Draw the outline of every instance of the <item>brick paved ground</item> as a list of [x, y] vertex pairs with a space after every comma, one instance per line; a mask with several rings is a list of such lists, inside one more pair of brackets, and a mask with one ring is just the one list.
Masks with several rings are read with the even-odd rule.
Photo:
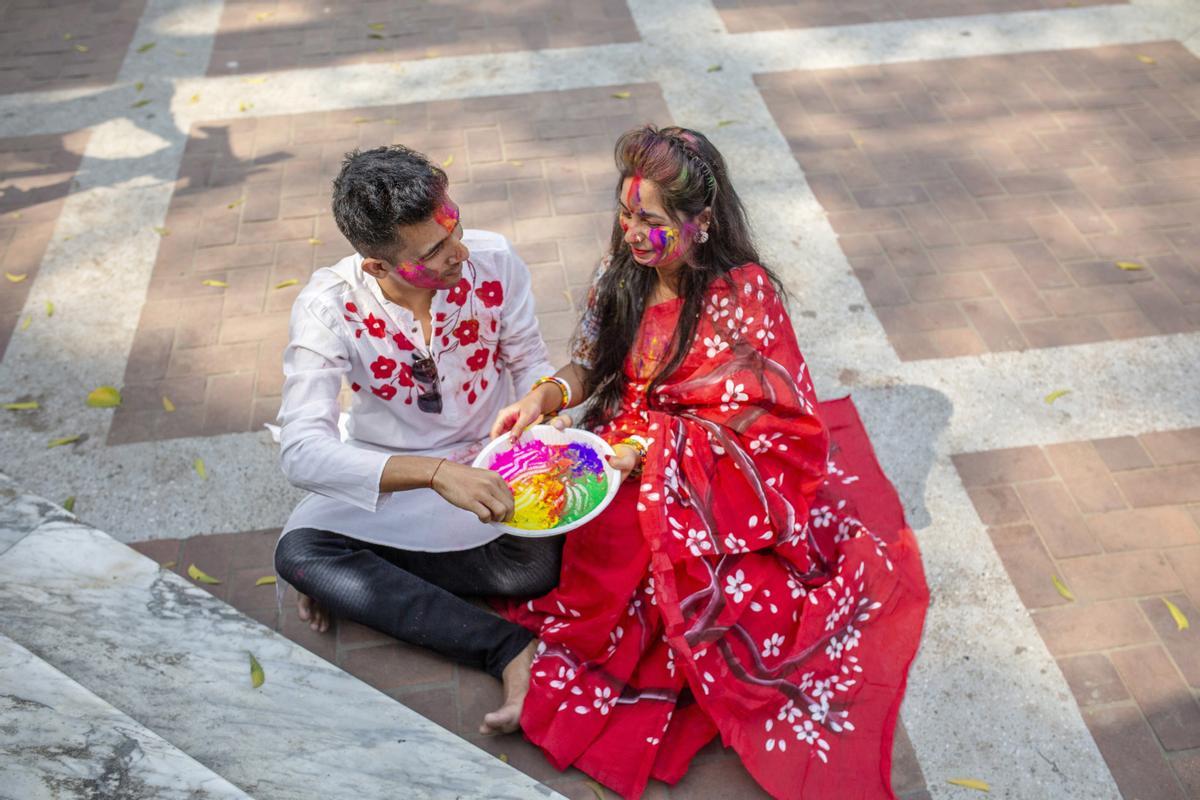
[[60, 212], [63, 199], [71, 190], [71, 183], [78, 168], [88, 136], [87, 130], [59, 136], [41, 136], [0, 140], [0, 271], [20, 280], [16, 282], [8, 278], [0, 280], [0, 359], [4, 355], [11, 337], [24, 325], [33, 325], [44, 319], [44, 312], [36, 316], [27, 313], [28, 323], [21, 314]]
[[417, 0], [388, 3], [329, 4], [326, 0], [293, 0], [289, 2], [262, 2], [258, 0], [232, 0], [225, 4], [209, 70], [210, 74], [257, 71], [498, 52], [593, 45], [637, 40], [637, 31], [624, 0], [530, 0], [518, 3], [507, 0], [452, 0], [435, 4]]
[[881, 0], [840, 0], [834, 3], [827, 0], [714, 0], [727, 30], [732, 33], [793, 28], [806, 28], [964, 15], [1011, 12], [1125, 3], [1127, 0]]
[[[331, 264], [353, 251], [337, 230], [328, 207], [328, 188], [346, 150], [399, 142], [418, 148], [446, 167], [466, 226], [498, 231], [508, 237], [532, 269], [540, 326], [556, 363], [563, 363], [576, 317], [575, 307], [607, 242], [612, 222], [614, 170], [610, 148], [617, 135], [643, 121], [668, 119], [657, 86], [612, 87], [209, 123], [192, 132], [166, 222], [166, 230], [126, 371], [123, 404], [114, 417], [108, 444], [252, 430], [275, 418], [282, 384], [281, 364], [290, 306], [313, 269]], [[164, 412], [161, 397], [168, 396], [177, 410]], [[207, 279], [227, 282], [226, 288], [204, 286]], [[300, 284], [276, 290], [276, 285], [294, 278]]]
[[[1200, 329], [1200, 61], [1177, 43], [1153, 44], [756, 76], [759, 85], [900, 358], [908, 360], [1075, 344]], [[1139, 266], [1135, 271], [1118, 268], [1117, 261]]]
[[[1200, 797], [1200, 561], [1200, 427], [1186, 430], [958, 455], [953, 459], [1012, 581], [1072, 689], [1087, 722], [1126, 799], [1175, 800]], [[1164, 600], [1170, 601], [1185, 615], [1191, 626], [1181, 631]], [[1054, 587], [1055, 575], [1075, 597], [1070, 601]]]
[[0, 94], [105, 84], [114, 80], [124, 59], [146, 0], [111, 0], [87, 1], [3, 0], [0, 4], [0, 16], [4, 21], [0, 31]]
[[[441, 658], [399, 642], [355, 623], [339, 621], [324, 635], [313, 633], [296, 615], [294, 590], [286, 589], [282, 614], [278, 611], [275, 586], [255, 586], [256, 579], [273, 574], [272, 557], [278, 531], [272, 530], [142, 542], [130, 546], [184, 577], [191, 563], [222, 582], [218, 585], [195, 584], [405, 704], [422, 715], [497, 756], [504, 755], [513, 766], [571, 798], [592, 800], [596, 797], [583, 774], [573, 768], [562, 774], [549, 765], [542, 754], [518, 734], [485, 738], [476, 732], [483, 714], [501, 704], [500, 683], [484, 673], [459, 667]], [[673, 788], [654, 782], [645, 795], [646, 800], [719, 800], [768, 798], [740, 764], [737, 755], [715, 743], [704, 748], [683, 780]], [[894, 750], [893, 787], [901, 800], [928, 800], [924, 778], [906, 734], [900, 726]]]

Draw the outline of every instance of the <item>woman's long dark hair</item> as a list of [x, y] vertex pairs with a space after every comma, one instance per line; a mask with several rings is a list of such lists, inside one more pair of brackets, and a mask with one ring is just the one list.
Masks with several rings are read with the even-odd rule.
[[[724, 279], [733, 287], [730, 271], [745, 264], [761, 262], [753, 242], [743, 205], [732, 187], [723, 157], [705, 136], [695, 131], [678, 127], [657, 128], [648, 125], [623, 134], [615, 145], [615, 159], [619, 174], [615, 193], [619, 196], [625, 179], [636, 175], [657, 185], [664, 207], [678, 225], [695, 218], [707, 207], [712, 210], [707, 243], [691, 242], [686, 261], [679, 273], [678, 295], [684, 300], [673, 336], [671, 354], [646, 391], [649, 399], [654, 397], [657, 386], [680, 366], [690, 349], [708, 288], [716, 279]], [[635, 262], [618, 219], [614, 219], [610, 248], [611, 262], [596, 287], [595, 307], [600, 333], [591, 345], [592, 367], [585, 374], [585, 393], [594, 399], [583, 420], [584, 427], [594, 428], [617, 415], [626, 384], [624, 363], [633, 346], [646, 304], [657, 280], [656, 270]], [[767, 271], [778, 292], [783, 290], [777, 278]]]

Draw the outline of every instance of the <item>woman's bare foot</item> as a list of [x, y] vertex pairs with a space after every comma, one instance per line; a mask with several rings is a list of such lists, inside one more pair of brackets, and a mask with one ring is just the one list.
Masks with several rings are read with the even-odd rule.
[[504, 693], [504, 703], [500, 708], [485, 715], [483, 722], [479, 729], [481, 733], [490, 735], [515, 732], [520, 726], [520, 719], [525, 698], [528, 692], [531, 675], [531, 667], [538, 642], [536, 638], [507, 664], [502, 674]]
[[301, 621], [309, 622], [312, 630], [324, 634], [329, 628], [330, 622], [330, 614], [312, 598], [303, 594], [298, 594], [297, 607], [298, 616]]

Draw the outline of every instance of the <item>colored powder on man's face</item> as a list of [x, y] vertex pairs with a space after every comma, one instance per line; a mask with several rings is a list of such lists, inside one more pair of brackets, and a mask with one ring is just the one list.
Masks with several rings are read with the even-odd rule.
[[517, 442], [511, 449], [495, 455], [489, 466], [503, 478], [514, 493], [515, 516], [508, 524], [518, 528], [530, 530], [545, 530], [569, 524], [587, 515], [602, 502], [608, 491], [608, 480], [601, 457], [591, 446], [584, 444], [554, 445], [532, 439], [525, 442]]
[[400, 262], [396, 268], [397, 273], [406, 281], [412, 285], [424, 289], [437, 289], [446, 288], [445, 283], [441, 276], [427, 267], [423, 262]]
[[456, 207], [448, 203], [444, 203], [434, 212], [434, 221], [449, 233], [453, 233], [459, 223], [460, 217], [460, 212]]

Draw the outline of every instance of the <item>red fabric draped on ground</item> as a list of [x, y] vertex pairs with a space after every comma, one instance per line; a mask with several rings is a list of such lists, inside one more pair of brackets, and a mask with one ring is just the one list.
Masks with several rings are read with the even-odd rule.
[[818, 405], [784, 308], [759, 267], [749, 265], [733, 272], [734, 286], [715, 284], [702, 313], [693, 349], [679, 368], [647, 398], [648, 382], [667, 354], [681, 301], [649, 307], [626, 369], [629, 380], [621, 416], [600, 432], [613, 442], [635, 432], [652, 440], [642, 478], [629, 480], [600, 517], [567, 536], [560, 587], [543, 598], [502, 609], [542, 638], [522, 719], [523, 730], [560, 770], [572, 764], [628, 799], [640, 796], [650, 778], [678, 781], [696, 751], [717, 734], [735, 750], [758, 782], [777, 798], [888, 798], [892, 739], [909, 666], [916, 650], [929, 597], [917, 548], [895, 492], [881, 471], [850, 399]]

